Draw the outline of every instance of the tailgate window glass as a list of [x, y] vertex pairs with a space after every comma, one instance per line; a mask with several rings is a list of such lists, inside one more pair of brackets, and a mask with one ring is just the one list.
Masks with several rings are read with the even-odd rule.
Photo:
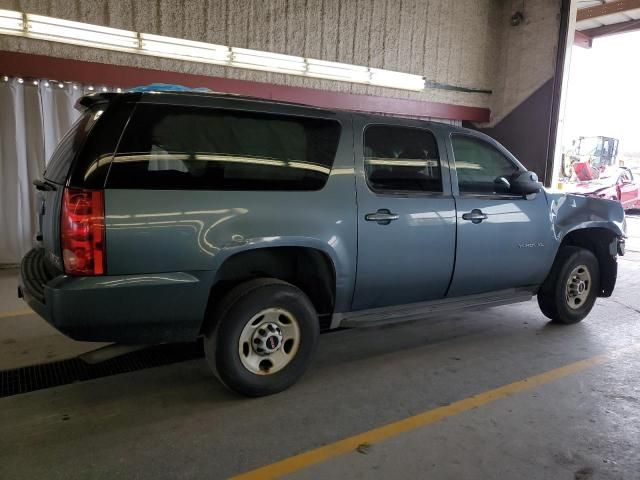
[[102, 107], [96, 107], [86, 111], [73, 125], [58, 145], [49, 162], [44, 173], [44, 178], [50, 181], [60, 184], [64, 183], [74, 158], [82, 147], [87, 136], [90, 130], [102, 113]]
[[340, 124], [332, 120], [251, 112], [193, 107], [139, 104], [127, 128], [110, 169], [107, 182], [108, 188], [204, 189], [227, 190], [318, 190], [324, 186], [331, 170], [338, 145]]

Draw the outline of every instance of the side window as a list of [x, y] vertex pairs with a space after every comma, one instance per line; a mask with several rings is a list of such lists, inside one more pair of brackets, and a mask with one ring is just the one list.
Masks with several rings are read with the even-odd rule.
[[337, 149], [340, 132], [340, 124], [333, 120], [207, 108], [144, 104], [139, 104], [125, 133], [112, 164], [107, 183], [110, 188], [133, 188], [225, 190], [318, 190], [324, 186], [329, 176]]
[[512, 175], [519, 171], [519, 167], [506, 157], [493, 146], [481, 140], [472, 137], [461, 135], [453, 135], [451, 138], [460, 193], [495, 194], [509, 194], [509, 188], [505, 182], [500, 180], [503, 176], [506, 180]]
[[371, 188], [375, 191], [383, 192], [387, 191], [430, 192], [442, 192], [441, 168], [436, 139], [433, 134], [426, 130], [417, 128], [377, 125], [366, 127], [364, 138], [364, 157], [366, 177]]

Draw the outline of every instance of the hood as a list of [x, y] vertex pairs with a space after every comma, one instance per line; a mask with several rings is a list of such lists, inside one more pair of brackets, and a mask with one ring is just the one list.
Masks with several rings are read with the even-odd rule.
[[600, 179], [590, 181], [580, 182], [573, 184], [564, 184], [564, 190], [569, 193], [581, 194], [585, 194], [594, 193], [604, 189], [610, 188], [615, 185], [615, 179], [611, 177]]

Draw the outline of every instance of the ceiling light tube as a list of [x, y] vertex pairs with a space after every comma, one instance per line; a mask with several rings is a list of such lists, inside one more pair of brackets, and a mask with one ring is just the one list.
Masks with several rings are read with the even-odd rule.
[[419, 91], [425, 89], [425, 80], [423, 76], [342, 63], [312, 59], [295, 56], [248, 49], [231, 47], [164, 36], [142, 33], [61, 19], [0, 9], [0, 34], [12, 35], [111, 50], [207, 63], [226, 65], [239, 68], [267, 71], [340, 81]]
[[417, 75], [379, 69], [370, 68], [371, 76], [370, 84], [373, 85], [412, 90], [423, 90], [425, 87], [425, 81], [424, 77]]
[[207, 43], [187, 40], [150, 34], [140, 33], [141, 47], [144, 53], [156, 54], [160, 56], [167, 57], [216, 63], [226, 63], [229, 61], [230, 53], [229, 47]]
[[231, 58], [231, 66], [287, 73], [303, 73], [306, 69], [305, 59], [300, 57], [273, 53], [239, 48], [231, 48], [232, 55]]
[[70, 21], [38, 15], [27, 14], [27, 36], [42, 39], [101, 48], [134, 49], [138, 48], [138, 38], [135, 32]]
[[368, 68], [360, 66], [312, 59], [307, 59], [307, 75], [312, 77], [323, 78], [342, 81], [348, 81], [358, 83], [368, 83], [370, 80], [370, 73]]
[[0, 32], [7, 33], [14, 33], [23, 31], [23, 15], [19, 12], [8, 10], [4, 10], [0, 9]]

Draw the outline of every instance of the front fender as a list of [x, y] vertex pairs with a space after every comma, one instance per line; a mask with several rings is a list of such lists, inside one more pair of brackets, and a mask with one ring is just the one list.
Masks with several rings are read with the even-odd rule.
[[624, 210], [619, 202], [605, 199], [569, 194], [547, 193], [550, 205], [550, 219], [554, 238], [560, 243], [565, 236], [575, 230], [591, 228], [603, 228], [609, 230], [618, 237], [624, 237], [626, 233], [626, 226]]

